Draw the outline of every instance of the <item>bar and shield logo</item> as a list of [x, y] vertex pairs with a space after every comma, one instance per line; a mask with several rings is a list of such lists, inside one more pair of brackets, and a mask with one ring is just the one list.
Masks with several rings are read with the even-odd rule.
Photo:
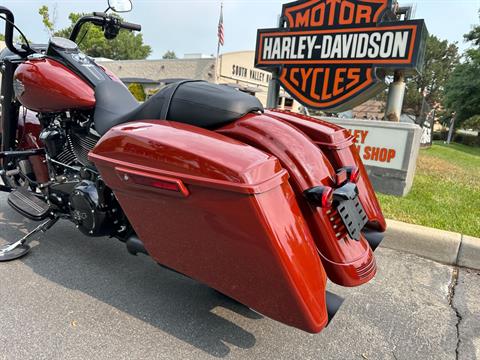
[[398, 21], [392, 11], [391, 0], [303, 0], [283, 5], [282, 20], [286, 27], [274, 29], [263, 29], [258, 31], [255, 63], [256, 67], [272, 71], [278, 69], [282, 86], [296, 99], [307, 107], [330, 111], [339, 111], [350, 109], [375, 95], [385, 87], [384, 77], [389, 71], [402, 70], [412, 73], [421, 72], [424, 56], [427, 31], [423, 20]]

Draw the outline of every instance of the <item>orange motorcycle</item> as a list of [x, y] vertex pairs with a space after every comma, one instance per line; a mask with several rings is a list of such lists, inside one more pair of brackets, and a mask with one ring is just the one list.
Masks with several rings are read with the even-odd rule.
[[[122, 22], [108, 11], [81, 17], [69, 39], [53, 37], [47, 46], [13, 43], [14, 15], [6, 7], [0, 7], [0, 13], [6, 24], [5, 37], [7, 48], [0, 55], [2, 87], [0, 190], [8, 193], [8, 204], [28, 219], [40, 222], [39, 226], [24, 238], [0, 249], [0, 262], [16, 259], [28, 254], [31, 235], [50, 229], [60, 219], [70, 220], [86, 237], [108, 236], [123, 241], [131, 254], [143, 253], [162, 265], [201, 282], [261, 313], [278, 321], [312, 333], [321, 332], [342, 303], [339, 297], [326, 291], [326, 278], [342, 286], [352, 287], [368, 283], [376, 274], [374, 251], [382, 239], [386, 224], [371, 184], [351, 138], [346, 130], [330, 123], [288, 112], [264, 109], [258, 99], [229, 87], [190, 79], [169, 85], [143, 104], [139, 104], [117, 77], [80, 51], [75, 41], [85, 23], [102, 27], [107, 38], [112, 39], [123, 29], [140, 31], [139, 25]], [[131, 9], [130, 1], [117, 1], [109, 7], [118, 12]]]

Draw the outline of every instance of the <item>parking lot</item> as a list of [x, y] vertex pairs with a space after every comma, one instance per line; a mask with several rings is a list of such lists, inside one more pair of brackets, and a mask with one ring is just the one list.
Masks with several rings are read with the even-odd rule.
[[[331, 286], [331, 290], [345, 297], [346, 301], [330, 326], [322, 334], [312, 335], [285, 326], [262, 316], [238, 304], [203, 285], [162, 268], [145, 256], [134, 257], [128, 254], [123, 244], [111, 239], [90, 239], [83, 236], [68, 222], [60, 222], [46, 235], [40, 235], [31, 254], [19, 261], [0, 264], [0, 359], [210, 359], [214, 358], [255, 359], [480, 359], [480, 274], [464, 269], [459, 270], [414, 256], [382, 248], [378, 251], [379, 273], [375, 281], [361, 288], [345, 289]], [[6, 195], [0, 195], [0, 243], [14, 241], [34, 226], [15, 213], [6, 204]]]

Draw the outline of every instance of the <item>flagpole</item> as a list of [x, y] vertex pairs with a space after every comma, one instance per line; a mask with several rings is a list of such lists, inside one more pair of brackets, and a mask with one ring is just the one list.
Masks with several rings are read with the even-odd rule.
[[220, 74], [219, 63], [220, 63], [219, 59], [220, 51], [220, 42], [219, 40], [217, 49], [216, 66], [216, 80], [217, 84], [219, 82]]
[[[218, 40], [217, 48], [216, 67], [216, 72], [215, 70], [216, 76], [216, 83], [218, 83], [220, 79], [220, 67], [219, 69], [220, 63], [220, 54], [221, 40], [218, 32], [217, 36]], [[221, 23], [223, 27], [223, 1], [221, 1], [221, 11], [220, 15], [219, 28]]]

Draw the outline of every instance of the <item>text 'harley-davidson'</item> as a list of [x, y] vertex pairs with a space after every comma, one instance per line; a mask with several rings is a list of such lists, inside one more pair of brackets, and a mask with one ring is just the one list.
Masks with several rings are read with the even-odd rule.
[[[53, 37], [47, 45], [13, 44], [14, 14], [0, 5], [0, 13], [6, 24], [5, 35], [6, 49], [0, 53], [2, 80], [1, 144], [0, 159], [1, 191], [8, 192], [8, 204], [24, 216], [41, 224], [20, 241], [0, 249], [0, 261], [18, 259], [30, 251], [28, 242], [38, 231], [47, 231], [60, 219], [70, 220], [85, 236], [96, 237], [110, 236], [124, 242], [132, 254], [144, 253], [160, 264], [201, 282], [273, 319], [312, 333], [321, 332], [341, 305], [340, 298], [326, 291], [327, 278], [338, 285], [352, 287], [368, 283], [376, 274], [374, 251], [382, 239], [386, 224], [371, 184], [347, 130], [327, 122], [283, 111], [266, 110], [256, 98], [229, 87], [195, 80], [185, 80], [165, 87], [145, 103], [139, 104], [117, 77], [80, 51], [75, 41], [87, 23], [102, 27], [108, 39], [113, 39], [121, 29], [139, 31], [141, 26], [124, 22], [107, 11], [82, 17], [75, 26], [69, 39]], [[109, 3], [109, 11], [129, 11], [132, 3], [121, 0]]]

